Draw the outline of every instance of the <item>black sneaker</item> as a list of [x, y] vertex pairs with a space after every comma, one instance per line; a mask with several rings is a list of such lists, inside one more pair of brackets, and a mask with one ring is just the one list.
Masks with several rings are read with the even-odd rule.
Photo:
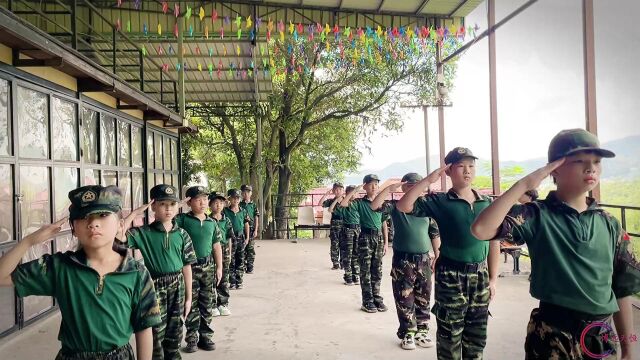
[[253, 269], [247, 269], [245, 273], [248, 274], [253, 274]]
[[208, 351], [212, 351], [216, 349], [216, 346], [212, 339], [202, 339], [197, 343], [197, 347], [203, 350]]
[[193, 341], [189, 341], [184, 349], [184, 352], [188, 353], [192, 353], [197, 351], [198, 349], [198, 345], [196, 341], [195, 340]]
[[376, 306], [374, 304], [370, 303], [369, 304], [363, 305], [361, 306], [361, 310], [368, 313], [375, 313], [378, 311]]
[[235, 284], [231, 284], [229, 288], [231, 289], [229, 290], [233, 290], [237, 287], [236, 286]]
[[359, 279], [358, 277], [354, 277], [352, 281], [354, 285], [358, 285], [360, 284]]
[[243, 285], [241, 284], [237, 284], [236, 287], [237, 291], [238, 290], [243, 288]]
[[380, 303], [376, 305], [377, 311], [380, 312], [385, 312], [389, 309], [387, 307], [384, 303]]
[[354, 284], [350, 281], [346, 280], [345, 279], [344, 284], [348, 286], [352, 286]]
[[340, 266], [338, 264], [334, 264], [332, 268], [330, 269], [332, 270], [336, 270], [340, 269]]

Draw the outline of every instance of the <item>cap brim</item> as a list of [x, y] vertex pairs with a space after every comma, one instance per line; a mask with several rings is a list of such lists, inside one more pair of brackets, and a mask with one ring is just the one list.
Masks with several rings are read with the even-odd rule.
[[116, 213], [122, 210], [118, 208], [98, 207], [89, 207], [91, 208], [86, 208], [75, 211], [70, 212], [69, 218], [72, 220], [81, 219], [85, 219], [91, 215], [97, 214], [108, 213]]
[[226, 201], [226, 198], [222, 196], [215, 196], [209, 199], [212, 201], [215, 200], [219, 200]]
[[461, 161], [465, 159], [466, 158], [471, 158], [475, 160], [478, 160], [479, 158], [475, 156], [471, 155], [465, 155], [453, 161], [446, 162], [448, 161], [445, 158], [445, 165], [453, 164]]
[[176, 202], [179, 202], [179, 199], [177, 197], [173, 196], [162, 196], [164, 197], [159, 197], [152, 199], [157, 202], [158, 201], [164, 201], [168, 200]]
[[[584, 152], [586, 151], [593, 152], [604, 158], [612, 158], [616, 156], [615, 153], [609, 150], [604, 149], [597, 147], [585, 147], [583, 148], [578, 148], [570, 151], [562, 157], [564, 157], [574, 155], [580, 152]], [[551, 161], [554, 161], [561, 158], [560, 157], [558, 158]]]

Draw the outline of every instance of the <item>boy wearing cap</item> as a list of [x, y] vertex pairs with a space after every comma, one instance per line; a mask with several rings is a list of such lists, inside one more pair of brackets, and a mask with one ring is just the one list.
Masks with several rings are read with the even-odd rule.
[[146, 268], [125, 252], [121, 254], [114, 249], [115, 236], [122, 229], [121, 212], [121, 192], [117, 187], [93, 185], [80, 187], [68, 193], [71, 201], [69, 221], [73, 235], [78, 238], [79, 250], [50, 255], [45, 253], [41, 258], [18, 265], [31, 246], [38, 245], [53, 238], [60, 230], [66, 219], [44, 226], [23, 238], [17, 245], [0, 257], [0, 286], [15, 286], [16, 296], [23, 297], [33, 295], [54, 297], [61, 313], [62, 319], [58, 337], [62, 346], [55, 359], [102, 359], [115, 360], [136, 358], [129, 343], [131, 336], [135, 332], [137, 359], [151, 360], [153, 346], [151, 327], [161, 323], [160, 315], [153, 283]]
[[[379, 179], [377, 175], [369, 174], [364, 177], [363, 184], [346, 196], [341, 202], [341, 206], [354, 207], [359, 213], [361, 232], [358, 241], [358, 256], [360, 268], [360, 284], [362, 292], [362, 303], [361, 310], [370, 313], [383, 312], [388, 310], [380, 293], [380, 288], [382, 276], [382, 258], [386, 254], [388, 243], [386, 222], [383, 222], [383, 215], [381, 210], [373, 211], [370, 205], [378, 191]], [[365, 188], [366, 196], [348, 203], [361, 188]]]
[[[567, 359], [618, 358], [614, 338], [621, 339], [621, 359], [635, 359], [629, 339], [633, 330], [631, 295], [640, 291], [640, 265], [632, 254], [629, 236], [616, 219], [598, 205], [595, 199], [588, 196], [588, 192], [597, 186], [602, 170], [601, 159], [615, 157], [613, 152], [600, 148], [597, 137], [582, 129], [563, 130], [553, 138], [549, 146], [547, 165], [522, 178], [480, 215], [472, 225], [472, 231], [480, 240], [506, 238], [519, 244], [527, 242], [532, 261], [530, 292], [533, 297], [540, 300], [540, 306], [531, 312], [525, 344], [526, 359], [543, 359], [556, 358]], [[553, 178], [558, 190], [550, 192], [546, 199], [519, 205], [513, 205], [525, 191], [536, 188], [550, 174]], [[618, 335], [612, 332], [612, 318]]]
[[[330, 230], [330, 258], [333, 265], [332, 270], [336, 270], [340, 268], [340, 262], [339, 245], [341, 236], [343, 229], [343, 220], [342, 218], [339, 203], [333, 209], [330, 222], [331, 229]], [[330, 191], [323, 195], [319, 202], [323, 208], [330, 208], [333, 202], [344, 195], [344, 185], [336, 181]], [[333, 194], [335, 198], [325, 200], [326, 196]]]
[[[495, 287], [499, 271], [499, 241], [488, 243], [479, 242], [471, 233], [469, 227], [478, 214], [490, 204], [490, 198], [479, 194], [471, 185], [475, 177], [475, 157], [468, 148], [457, 147], [448, 153], [444, 160], [446, 166], [436, 170], [420, 181], [405, 193], [396, 206], [399, 211], [418, 217], [429, 217], [434, 219], [438, 225], [441, 238], [440, 253], [435, 266], [435, 303], [432, 309], [437, 321], [436, 342], [438, 359], [481, 359], [486, 342], [486, 334], [489, 302], [495, 293]], [[452, 187], [448, 192], [420, 196], [430, 184], [437, 181], [444, 171], [451, 179]]]
[[223, 212], [226, 217], [228, 217], [232, 225], [235, 237], [233, 238], [230, 268], [230, 289], [242, 289], [243, 285], [244, 263], [244, 249], [249, 240], [250, 222], [248, 214], [244, 209], [239, 206], [241, 194], [237, 189], [230, 189], [227, 194], [229, 203], [229, 206], [224, 208]]
[[231, 261], [232, 243], [234, 236], [232, 223], [229, 218], [224, 215], [223, 210], [226, 204], [226, 199], [223, 195], [213, 191], [208, 198], [211, 211], [211, 217], [216, 223], [221, 233], [221, 246], [223, 257], [223, 270], [222, 277], [216, 288], [217, 296], [216, 303], [217, 307], [213, 311], [213, 316], [229, 316], [231, 313], [228, 307], [230, 293], [229, 292], [230, 263]]
[[359, 270], [357, 241], [360, 235], [360, 218], [359, 213], [355, 206], [350, 206], [353, 201], [354, 190], [357, 194], [356, 187], [351, 185], [346, 188], [346, 196], [351, 196], [346, 207], [339, 205], [345, 196], [335, 198], [328, 211], [332, 213], [338, 212], [343, 219], [343, 231], [341, 235], [340, 246], [340, 256], [342, 267], [344, 270], [344, 281], [345, 285], [355, 285], [359, 284]]
[[197, 260], [192, 266], [192, 301], [191, 310], [185, 321], [187, 346], [183, 350], [188, 353], [196, 352], [198, 348], [208, 351], [215, 350], [215, 344], [213, 340], [214, 329], [210, 326], [217, 296], [216, 291], [216, 286], [222, 277], [222, 264], [221, 233], [215, 221], [205, 213], [208, 206], [208, 193], [203, 186], [192, 186], [187, 189], [185, 195], [188, 200], [187, 204], [191, 210], [186, 213], [178, 214], [175, 218], [176, 225], [185, 230], [189, 235], [192, 241]]
[[376, 210], [386, 206], [393, 221], [396, 234], [393, 245], [392, 270], [391, 268], [392, 286], [399, 323], [397, 335], [401, 342], [401, 347], [406, 350], [412, 350], [416, 348], [416, 344], [422, 347], [432, 347], [434, 344], [429, 333], [430, 307], [431, 288], [432, 284], [431, 279], [434, 260], [438, 258], [440, 244], [439, 231], [436, 223], [432, 218], [412, 216], [399, 211], [396, 207], [398, 201], [394, 200], [384, 203], [387, 196], [401, 188], [404, 194], [423, 179], [418, 173], [409, 173], [404, 175], [400, 183], [392, 184], [386, 187], [379, 193], [371, 204], [371, 208]]
[[254, 269], [255, 255], [255, 245], [254, 243], [258, 233], [260, 224], [260, 213], [255, 202], [253, 202], [251, 198], [252, 194], [252, 187], [249, 185], [242, 185], [241, 188], [242, 200], [240, 205], [248, 214], [250, 222], [249, 240], [244, 250], [246, 274], [252, 274]]
[[185, 230], [177, 226], [174, 220], [178, 207], [178, 198], [176, 189], [172, 185], [162, 184], [153, 187], [150, 191], [151, 202], [133, 211], [125, 220], [125, 227], [129, 226], [135, 217], [142, 215], [150, 205], [155, 216], [155, 221], [148, 225], [132, 228], [127, 231], [126, 239], [128, 248], [140, 250], [145, 264], [153, 278], [160, 308], [162, 323], [153, 328], [154, 347], [153, 352], [153, 359], [181, 359], [181, 355], [179, 350], [183, 334], [183, 319], [190, 313], [192, 298], [192, 274], [191, 265], [197, 262], [191, 238]]

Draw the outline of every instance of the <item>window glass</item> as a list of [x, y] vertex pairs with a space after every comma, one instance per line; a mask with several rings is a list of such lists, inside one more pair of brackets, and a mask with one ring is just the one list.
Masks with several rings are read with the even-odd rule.
[[[0, 155], [11, 155], [11, 123], [9, 120], [10, 108], [9, 110], [10, 100], [10, 85], [8, 81], [0, 79]], [[2, 325], [0, 322], [0, 332], [2, 332]]]
[[116, 134], [115, 125], [115, 118], [108, 116], [102, 115], [100, 123], [100, 132], [101, 164], [115, 166], [116, 164], [116, 147], [115, 138]]
[[147, 166], [150, 170], [154, 168], [154, 144], [153, 142], [154, 138], [153, 133], [149, 132], [147, 135]]
[[132, 167], [142, 168], [142, 129], [138, 127], [133, 126], [131, 127], [132, 157]]
[[127, 123], [118, 120], [118, 166], [126, 167], [130, 167], [130, 125]]
[[60, 99], [56, 97], [52, 97], [52, 122], [53, 144], [53, 152], [55, 160], [60, 160], [77, 161], [77, 129], [76, 104]]
[[115, 171], [102, 170], [101, 173], [102, 174], [101, 179], [101, 186], [117, 185], [117, 172]]
[[0, 164], [0, 244], [6, 242], [13, 241], [15, 237], [13, 229], [14, 217], [14, 200], [13, 183], [12, 166], [8, 164]]
[[98, 113], [92, 110], [83, 107], [83, 124], [82, 128], [83, 146], [83, 156], [86, 163], [97, 164], [98, 162]]
[[19, 133], [20, 157], [45, 159], [49, 158], [48, 142], [49, 136], [48, 123], [49, 119], [48, 104], [48, 95], [22, 87], [18, 87], [17, 114]]
[[154, 137], [155, 160], [155, 168], [158, 169], [163, 169], [163, 145], [162, 138], [159, 134], [155, 134]]
[[122, 171], [118, 173], [119, 179], [118, 186], [122, 192], [122, 207], [123, 215], [126, 216], [131, 212], [132, 201], [131, 198], [131, 174], [128, 172], [122, 172]]
[[[68, 210], [70, 203], [68, 197], [68, 193], [78, 187], [78, 168], [70, 168], [56, 167], [54, 170], [54, 186], [55, 208], [55, 222], [70, 214]], [[66, 221], [62, 228], [64, 229], [68, 229], [69, 225]]]
[[[24, 309], [24, 319], [29, 320], [41, 313], [49, 309], [53, 306], [53, 301], [52, 297], [40, 296], [28, 296], [23, 299]], [[41, 257], [45, 254], [52, 254], [52, 241], [48, 241], [35, 246], [31, 246], [23, 258], [23, 262], [35, 260]]]
[[172, 170], [178, 170], [178, 159], [180, 155], [178, 153], [178, 146], [177, 140], [173, 139], [171, 141], [171, 154]]
[[172, 154], [170, 150], [170, 141], [169, 137], [164, 137], [164, 169], [169, 170], [171, 169], [171, 164]]

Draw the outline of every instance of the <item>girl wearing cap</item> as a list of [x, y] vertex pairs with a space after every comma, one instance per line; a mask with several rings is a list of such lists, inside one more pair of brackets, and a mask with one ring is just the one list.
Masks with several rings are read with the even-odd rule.
[[69, 192], [71, 202], [69, 220], [73, 235], [77, 237], [80, 249], [51, 255], [47, 254], [38, 259], [18, 265], [28, 249], [53, 238], [60, 230], [66, 218], [52, 224], [44, 226], [24, 238], [12, 249], [0, 258], [0, 286], [15, 286], [17, 296], [24, 297], [32, 295], [53, 296], [60, 309], [62, 320], [58, 337], [62, 346], [55, 359], [135, 359], [133, 350], [129, 343], [131, 335], [135, 332], [137, 359], [152, 359], [153, 341], [151, 327], [161, 322], [153, 283], [146, 268], [126, 253], [122, 254], [114, 250], [114, 239], [123, 226], [120, 216], [121, 206], [121, 192], [116, 186], [84, 186]]

